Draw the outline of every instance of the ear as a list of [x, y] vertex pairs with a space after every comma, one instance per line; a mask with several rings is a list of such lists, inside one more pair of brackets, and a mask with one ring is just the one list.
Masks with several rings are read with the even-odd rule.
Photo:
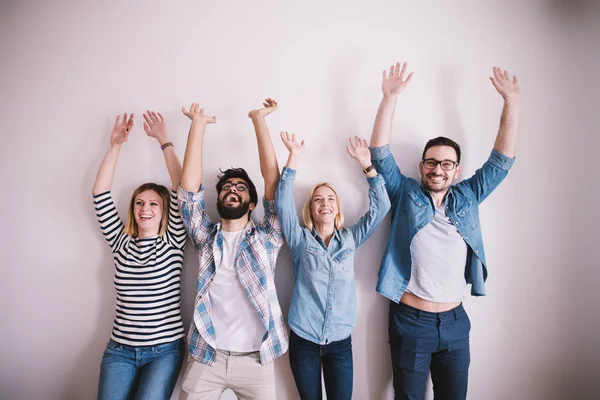
[[457, 180], [461, 171], [461, 167], [462, 166], [458, 165], [456, 166], [456, 170], [453, 180]]
[[250, 211], [254, 210], [256, 206], [255, 203], [250, 203], [249, 205], [249, 209]]

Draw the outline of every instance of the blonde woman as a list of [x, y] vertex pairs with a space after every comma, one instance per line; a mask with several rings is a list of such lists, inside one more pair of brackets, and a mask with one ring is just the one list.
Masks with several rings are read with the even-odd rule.
[[311, 189], [303, 210], [304, 227], [300, 227], [294, 202], [293, 188], [297, 165], [304, 150], [304, 141], [298, 143], [294, 135], [282, 131], [281, 138], [289, 152], [287, 163], [282, 172], [276, 194], [276, 209], [284, 235], [291, 250], [295, 283], [288, 319], [291, 328], [290, 347], [290, 364], [301, 399], [321, 399], [321, 372], [324, 378], [327, 400], [352, 399], [353, 370], [351, 336], [356, 320], [356, 300], [354, 270], [354, 255], [357, 248], [366, 241], [380, 223], [390, 208], [390, 202], [383, 179], [371, 164], [370, 153], [366, 141], [358, 138], [350, 139], [347, 149], [349, 155], [359, 163], [368, 180], [370, 206], [366, 214], [354, 225], [344, 229], [344, 219], [340, 200], [334, 188], [329, 183], [319, 183]]
[[161, 114], [149, 111], [144, 116], [146, 134], [158, 141], [164, 156], [172, 183], [172, 192], [162, 185], [147, 183], [135, 189], [130, 202], [127, 221], [125, 225], [120, 220], [112, 198], [111, 191], [115, 168], [121, 147], [127, 140], [134, 124], [134, 115], [117, 116], [110, 140], [110, 145], [99, 169], [93, 191], [96, 214], [103, 234], [113, 253], [115, 272], [114, 282], [117, 294], [117, 307], [111, 336], [103, 355], [99, 382], [98, 399], [169, 399], [175, 385], [184, 357], [183, 342], [184, 333], [180, 310], [180, 282], [186, 236], [177, 203], [176, 189], [181, 175], [181, 164], [168, 137], [165, 121]]

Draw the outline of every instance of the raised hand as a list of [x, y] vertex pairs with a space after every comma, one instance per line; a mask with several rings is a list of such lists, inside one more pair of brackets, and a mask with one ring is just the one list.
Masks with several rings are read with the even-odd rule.
[[134, 114], [132, 113], [128, 119], [128, 114], [124, 112], [122, 121], [120, 115], [117, 116], [111, 135], [110, 142], [112, 144], [116, 144], [121, 145], [127, 141], [134, 124]]
[[182, 112], [187, 116], [194, 122], [195, 121], [202, 122], [206, 124], [216, 123], [216, 116], [209, 116], [204, 114], [204, 109], [200, 107], [198, 103], [192, 103], [188, 112], [185, 108], [186, 107], [182, 107]]
[[394, 67], [394, 65], [390, 66], [389, 75], [386, 75], [385, 69], [383, 72], [383, 76], [382, 89], [384, 96], [398, 96], [408, 85], [412, 79], [413, 73], [412, 71], [406, 78], [407, 63], [405, 61], [402, 65], [398, 62]]
[[505, 100], [510, 99], [518, 98], [520, 95], [520, 91], [517, 76], [512, 76], [512, 82], [508, 71], [502, 69], [497, 67], [493, 67], [493, 76], [489, 78], [495, 88], [502, 96]]
[[282, 131], [280, 134], [282, 141], [290, 153], [290, 154], [294, 154], [299, 155], [303, 153], [305, 148], [304, 140], [297, 142], [296, 135], [292, 133], [288, 133], [287, 131]]
[[277, 101], [274, 100], [270, 98], [267, 98], [263, 103], [263, 108], [251, 110], [248, 114], [249, 117], [252, 118], [259, 116], [263, 117], [271, 113], [277, 109], [278, 105]]
[[347, 153], [360, 164], [363, 169], [368, 168], [371, 164], [371, 156], [368, 145], [367, 141], [355, 135], [354, 141], [349, 137], [349, 145], [346, 145]]
[[143, 116], [145, 121], [143, 125], [145, 131], [147, 135], [154, 138], [158, 140], [160, 144], [165, 144], [168, 140], [168, 134], [164, 117], [159, 113], [154, 112], [148, 110]]

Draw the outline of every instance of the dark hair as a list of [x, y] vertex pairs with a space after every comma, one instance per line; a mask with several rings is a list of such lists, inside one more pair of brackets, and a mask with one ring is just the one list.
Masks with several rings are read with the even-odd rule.
[[229, 178], [239, 178], [244, 180], [248, 185], [249, 192], [250, 198], [250, 202], [256, 205], [258, 204], [258, 197], [256, 188], [254, 184], [249, 177], [246, 171], [242, 168], [231, 168], [224, 171], [220, 170], [220, 175], [217, 176], [218, 180], [216, 187], [218, 196], [221, 191], [223, 186]]
[[457, 155], [457, 162], [459, 165], [461, 157], [461, 153], [460, 146], [454, 141], [448, 138], [442, 136], [429, 140], [426, 144], [422, 155], [422, 159], [425, 159], [425, 156], [428, 149], [435, 146], [447, 146], [452, 147], [455, 151]]

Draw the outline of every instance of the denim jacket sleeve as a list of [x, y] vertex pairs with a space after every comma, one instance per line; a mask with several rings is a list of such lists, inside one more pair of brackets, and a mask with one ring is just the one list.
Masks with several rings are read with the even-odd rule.
[[477, 203], [480, 204], [502, 181], [507, 175], [514, 162], [515, 158], [509, 158], [498, 151], [493, 149], [488, 159], [481, 168], [479, 168], [471, 178], [462, 181], [456, 186], [466, 186], [474, 193]]
[[402, 186], [405, 180], [405, 176], [401, 174], [400, 170], [390, 150], [389, 144], [384, 146], [375, 148], [370, 148], [372, 162], [375, 166], [379, 174], [383, 177], [390, 200], [392, 204], [396, 204], [400, 196]]
[[296, 208], [294, 201], [294, 185], [296, 170], [291, 169], [284, 167], [281, 174], [275, 197], [275, 208], [280, 221], [284, 236], [286, 238], [288, 245], [292, 251], [300, 244], [302, 236], [302, 229], [299, 224]]
[[357, 223], [349, 228], [352, 234], [356, 248], [366, 241], [382, 221], [390, 208], [390, 200], [385, 187], [385, 181], [381, 175], [371, 178], [367, 178], [369, 185], [369, 200], [370, 202], [369, 209], [365, 215], [363, 215]]

